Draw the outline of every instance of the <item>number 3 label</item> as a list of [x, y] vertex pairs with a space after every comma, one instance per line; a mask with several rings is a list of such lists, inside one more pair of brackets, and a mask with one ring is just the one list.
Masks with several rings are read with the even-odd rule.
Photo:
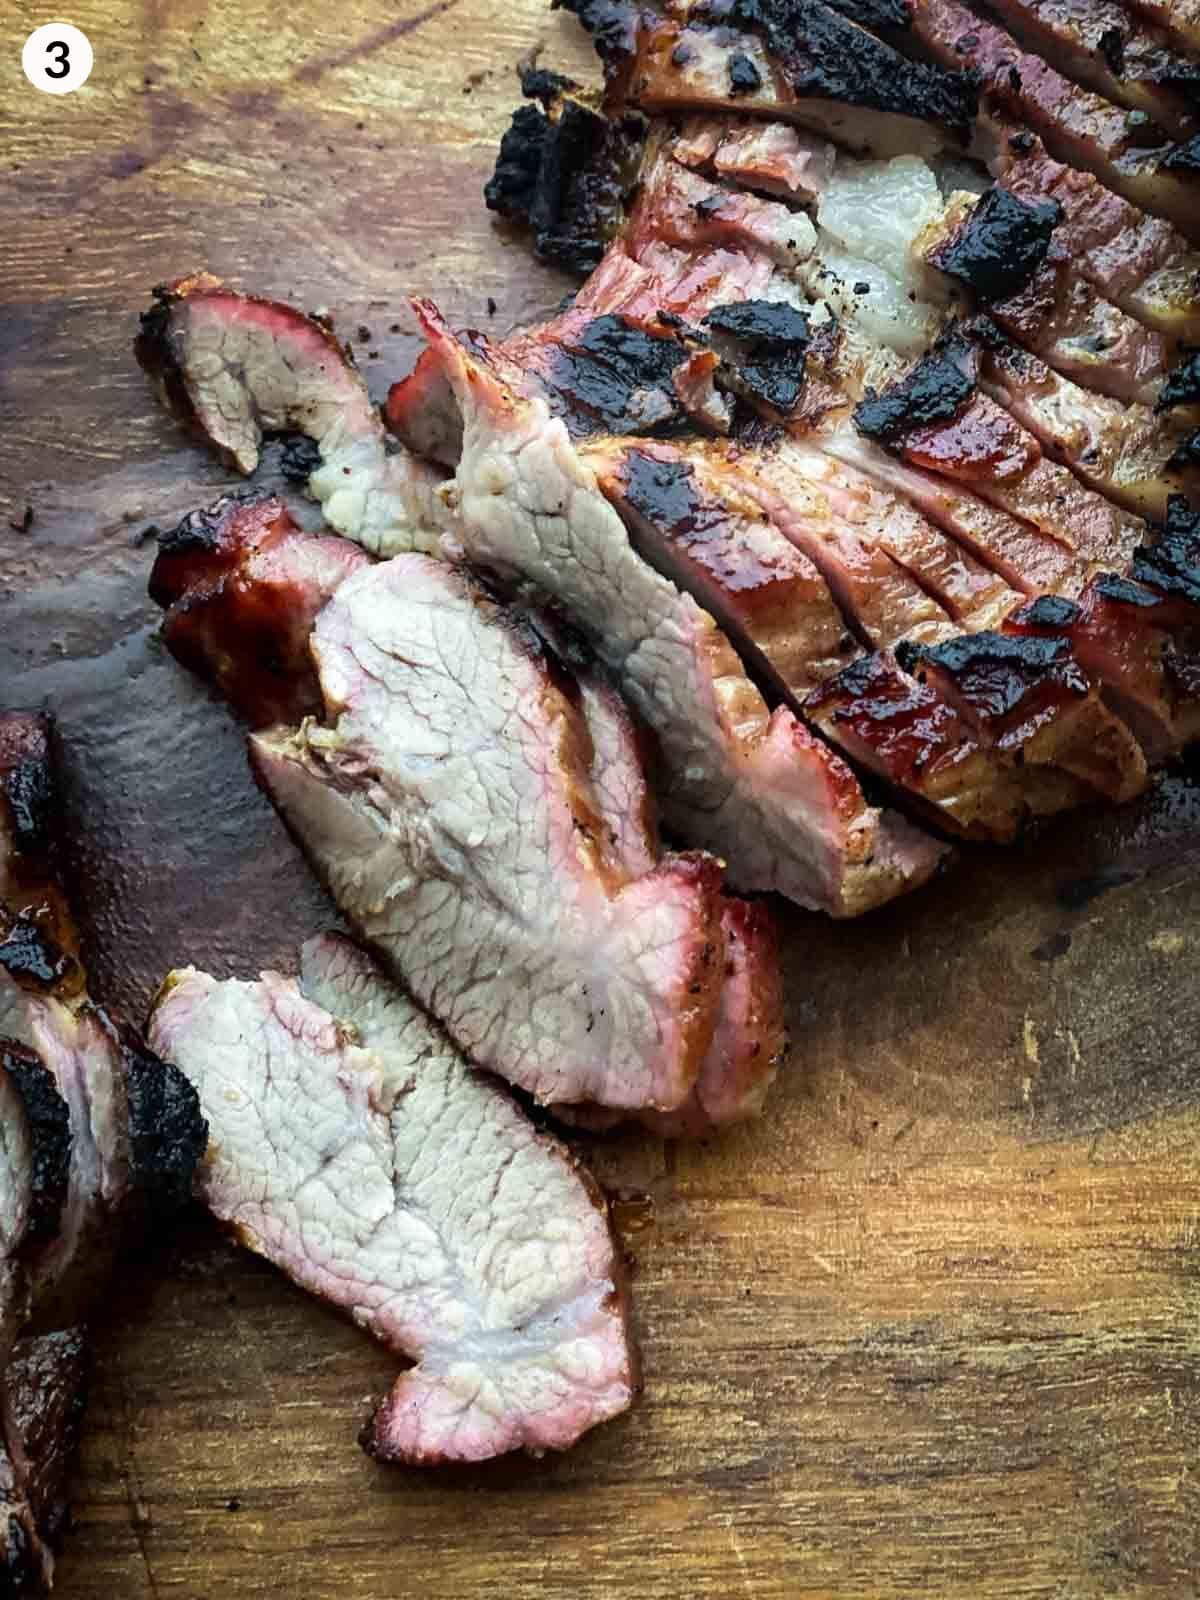
[[36, 28], [26, 40], [22, 52], [22, 66], [26, 77], [37, 90], [56, 95], [67, 94], [81, 87], [87, 80], [92, 70], [94, 57], [91, 43], [83, 31], [69, 24], [51, 22]]

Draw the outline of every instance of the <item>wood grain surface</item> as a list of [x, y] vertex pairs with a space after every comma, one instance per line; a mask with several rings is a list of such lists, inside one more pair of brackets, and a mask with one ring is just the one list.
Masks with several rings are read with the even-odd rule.
[[[1136, 809], [1069, 818], [1015, 851], [976, 850], [929, 890], [856, 926], [785, 916], [793, 1057], [761, 1124], [696, 1147], [625, 1136], [588, 1145], [631, 1251], [648, 1390], [641, 1406], [564, 1457], [436, 1473], [377, 1468], [356, 1448], [355, 1432], [394, 1369], [384, 1353], [193, 1217], [170, 1244], [129, 1264], [97, 1326], [97, 1371], [77, 1491], [77, 1526], [61, 1564], [61, 1599], [429, 1600], [849, 1596], [1189, 1596], [1200, 1592], [1200, 1085], [1196, 1070], [1200, 926], [1200, 781], [1181, 770]], [[21, 41], [58, 8], [5, 0], [0, 38], [0, 699], [58, 711], [96, 988], [135, 1016], [166, 966], [192, 960], [224, 973], [290, 961], [298, 939], [332, 915], [247, 776], [237, 729], [160, 650], [146, 597], [147, 531], [213, 496], [228, 479], [157, 414], [129, 350], [151, 284], [197, 266], [334, 313], [378, 394], [414, 355], [406, 292], [435, 293], [452, 318], [499, 332], [552, 306], [565, 287], [492, 223], [479, 196], [524, 52], [545, 44], [547, 63], [592, 70], [574, 24], [536, 1], [72, 0], [64, 17], [90, 34], [97, 62], [87, 87], [65, 98], [36, 95], [19, 72]]]

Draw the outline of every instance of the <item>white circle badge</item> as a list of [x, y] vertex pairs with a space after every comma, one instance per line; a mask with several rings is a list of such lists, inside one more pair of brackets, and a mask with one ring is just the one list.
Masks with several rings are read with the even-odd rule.
[[92, 70], [94, 58], [92, 46], [85, 33], [74, 25], [52, 22], [40, 26], [29, 35], [22, 49], [22, 65], [25, 76], [37, 90], [56, 95], [68, 94], [81, 87], [87, 80]]

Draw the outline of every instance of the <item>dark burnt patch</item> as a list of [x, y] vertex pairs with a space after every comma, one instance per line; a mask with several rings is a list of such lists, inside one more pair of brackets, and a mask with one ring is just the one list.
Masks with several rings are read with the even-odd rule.
[[1200, 404], [1200, 350], [1188, 354], [1175, 366], [1164, 381], [1155, 406], [1156, 412], [1162, 413], [1180, 406]]
[[1006, 618], [1006, 626], [1032, 631], [1043, 630], [1054, 631], [1070, 628], [1080, 619], [1080, 607], [1075, 601], [1057, 595], [1043, 594], [1019, 607]]
[[195, 1088], [177, 1067], [158, 1058], [131, 1033], [125, 1032], [120, 1041], [127, 1085], [132, 1163], [136, 1188], [146, 1199], [149, 1218], [167, 1217], [190, 1199], [196, 1168], [208, 1145], [208, 1129]]
[[1045, 260], [1055, 226], [1061, 219], [1061, 207], [1054, 201], [1027, 203], [997, 184], [985, 193], [957, 234], [932, 257], [941, 270], [966, 285], [980, 302], [985, 304], [1010, 298], [1026, 286]]
[[732, 386], [784, 416], [796, 411], [804, 389], [807, 353], [811, 340], [808, 318], [800, 311], [783, 303], [760, 300], [751, 300], [715, 307], [705, 319], [705, 326], [715, 333], [725, 335], [737, 347], [729, 358]]
[[4, 1519], [2, 1536], [0, 1534], [0, 1593], [16, 1597], [26, 1594], [35, 1582], [37, 1574], [31, 1539], [21, 1515], [11, 1510]]
[[522, 95], [529, 100], [536, 100], [547, 108], [556, 100], [579, 89], [578, 83], [563, 74], [531, 65], [520, 68], [519, 77]]
[[933, 122], [951, 131], [965, 145], [978, 104], [978, 85], [975, 77], [907, 59], [841, 14], [813, 0], [711, 0], [692, 14], [692, 20], [751, 32], [761, 37], [796, 94]]
[[195, 412], [188, 393], [178, 352], [180, 335], [179, 320], [183, 299], [170, 285], [157, 285], [152, 289], [152, 306], [139, 317], [139, 331], [134, 344], [135, 357], [142, 368], [157, 384], [167, 409], [178, 420], [188, 426], [196, 426]]
[[30, 990], [48, 992], [55, 990], [75, 973], [77, 965], [72, 956], [63, 951], [38, 921], [27, 915], [21, 915], [14, 918], [0, 936], [0, 964], [19, 985]]
[[53, 840], [53, 785], [48, 756], [39, 754], [23, 758], [3, 774], [2, 782], [10, 816], [13, 843], [20, 854], [43, 855], [49, 853]]
[[964, 369], [964, 357], [969, 357], [969, 346], [961, 334], [952, 330], [935, 348], [922, 358], [905, 377], [880, 393], [868, 388], [865, 399], [855, 409], [854, 420], [860, 432], [894, 449], [901, 448], [906, 435], [912, 430], [954, 420], [968, 403], [975, 391], [975, 380]]
[[283, 446], [279, 465], [281, 474], [288, 483], [304, 486], [321, 464], [320, 451], [315, 441], [300, 433], [291, 433], [283, 436]]
[[692, 470], [687, 462], [678, 458], [665, 460], [633, 447], [626, 453], [620, 475], [624, 497], [629, 507], [649, 524], [673, 535], [686, 534], [692, 536], [702, 531], [703, 516], [701, 498], [697, 491]]
[[1104, 573], [1095, 578], [1090, 586], [1092, 591], [1108, 602], [1140, 610], [1154, 609], [1161, 605], [1161, 597], [1146, 586], [1131, 579], [1114, 573]]
[[572, 97], [562, 94], [544, 110], [528, 104], [517, 109], [503, 138], [494, 171], [483, 192], [488, 209], [531, 229], [535, 254], [546, 262], [582, 275], [596, 266], [624, 219], [626, 204], [636, 182], [644, 131], [641, 119], [631, 116], [611, 121]]
[[1192, 175], [1200, 175], [1200, 133], [1172, 148], [1160, 162], [1161, 169]]
[[81, 1328], [71, 1328], [19, 1341], [13, 1353], [5, 1378], [11, 1418], [23, 1442], [25, 1453], [25, 1490], [40, 1536], [54, 1546], [69, 1526], [69, 1505], [66, 1493], [71, 1462], [78, 1445], [86, 1398], [89, 1354]]
[[911, 27], [913, 11], [912, 0], [826, 0], [827, 4], [847, 18], [873, 31], [885, 33], [903, 33]]
[[731, 57], [729, 63], [729, 77], [731, 94], [738, 95], [756, 93], [762, 86], [762, 76], [752, 58], [741, 52], [735, 52]]
[[57, 1234], [68, 1185], [72, 1140], [69, 1110], [50, 1073], [34, 1051], [10, 1040], [0, 1040], [0, 1065], [20, 1096], [30, 1136], [32, 1155], [31, 1192], [27, 1240], [43, 1241]]
[[987, 631], [960, 636], [933, 646], [918, 646], [904, 641], [895, 651], [901, 666], [923, 680], [929, 672], [949, 680], [976, 711], [990, 719], [1004, 719], [1018, 711], [1031, 693], [1042, 693], [1051, 688], [1077, 697], [1089, 693], [1090, 683], [1073, 656], [1069, 639], [1031, 635], [1014, 636]]
[[1171, 495], [1168, 500], [1168, 516], [1157, 540], [1140, 546], [1133, 556], [1131, 572], [1135, 579], [1173, 598], [1200, 606], [1200, 512], [1193, 510], [1183, 495]]
[[638, 10], [631, 0], [552, 0], [552, 8], [565, 10], [576, 16], [588, 33], [608, 73], [616, 73], [633, 56], [636, 43]]
[[1125, 50], [1127, 38], [1123, 30], [1117, 27], [1109, 27], [1102, 32], [1098, 41], [1099, 51], [1110, 71], [1117, 78], [1123, 78], [1125, 69]]
[[1187, 471], [1200, 466], [1200, 429], [1197, 430], [1182, 440], [1170, 459], [1168, 465], [1172, 470]]
[[556, 394], [574, 432], [657, 433], [678, 429], [686, 418], [672, 381], [673, 372], [687, 359], [688, 349], [669, 329], [649, 329], [614, 313], [592, 319], [577, 338], [557, 344], [542, 376]]

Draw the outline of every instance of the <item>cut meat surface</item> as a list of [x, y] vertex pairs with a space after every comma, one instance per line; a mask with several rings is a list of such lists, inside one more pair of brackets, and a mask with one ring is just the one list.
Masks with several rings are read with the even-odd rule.
[[1022, 50], [1013, 37], [954, 0], [914, 0], [912, 37], [944, 67], [979, 74], [983, 109], [1000, 120], [989, 128], [987, 115], [979, 117], [973, 152], [990, 165], [1013, 124], [1039, 135], [1054, 158], [1094, 174], [1106, 187], [1153, 214], [1170, 219], [1180, 231], [1193, 240], [1200, 239], [1200, 212], [1197, 208], [1200, 179], [1184, 170], [1172, 170], [1170, 137], [1152, 125], [1140, 128], [1125, 110], [1072, 83], [1035, 54]]
[[546, 1102], [586, 1100], [621, 1108], [676, 1108], [689, 1095], [712, 1036], [720, 987], [719, 866], [704, 856], [672, 857], [631, 878], [609, 843], [589, 774], [591, 757], [586, 726], [543, 652], [458, 570], [415, 554], [366, 569], [345, 582], [317, 620], [312, 645], [329, 720], [254, 738], [251, 752], [261, 779], [344, 911], [470, 1056]]
[[320, 710], [321, 698], [308, 647], [314, 618], [343, 579], [369, 561], [362, 551], [344, 539], [316, 538], [301, 531], [278, 498], [225, 497], [206, 510], [189, 515], [174, 529], [162, 535], [149, 586], [151, 597], [167, 611], [162, 633], [170, 651], [186, 666], [207, 676], [252, 728], [296, 721]]
[[453, 389], [464, 420], [464, 446], [453, 493], [464, 549], [471, 560], [535, 585], [563, 605], [614, 673], [623, 692], [659, 740], [664, 755], [663, 814], [687, 841], [714, 849], [728, 861], [730, 879], [739, 889], [777, 890], [800, 903], [851, 916], [927, 879], [944, 852], [900, 819], [869, 808], [851, 771], [784, 709], [770, 713], [710, 617], [637, 556], [615, 511], [543, 401], [519, 396], [452, 337], [433, 307], [424, 302], [419, 309], [433, 351]]
[[214, 1135], [201, 1183], [206, 1203], [241, 1239], [314, 1294], [344, 1309], [367, 1331], [416, 1365], [402, 1375], [364, 1433], [365, 1448], [382, 1459], [421, 1463], [482, 1460], [510, 1450], [565, 1449], [589, 1428], [629, 1408], [637, 1382], [620, 1285], [620, 1270], [601, 1197], [562, 1147], [537, 1132], [501, 1091], [468, 1069], [427, 1021], [355, 947], [332, 935], [304, 947], [300, 983], [267, 973], [257, 983], [221, 982], [190, 969], [169, 976], [151, 1019], [150, 1043], [179, 1062], [197, 1087]]
[[280, 303], [234, 292], [209, 274], [199, 273], [157, 290], [154, 306], [144, 315], [135, 353], [155, 381], [168, 408], [209, 442], [228, 463], [247, 475], [256, 468], [264, 434], [297, 432], [315, 442], [321, 463], [307, 482], [331, 527], [371, 549], [395, 526], [405, 527], [410, 548], [437, 549], [437, 475], [407, 455], [389, 453], [382, 424], [347, 348], [338, 343], [327, 324]]

